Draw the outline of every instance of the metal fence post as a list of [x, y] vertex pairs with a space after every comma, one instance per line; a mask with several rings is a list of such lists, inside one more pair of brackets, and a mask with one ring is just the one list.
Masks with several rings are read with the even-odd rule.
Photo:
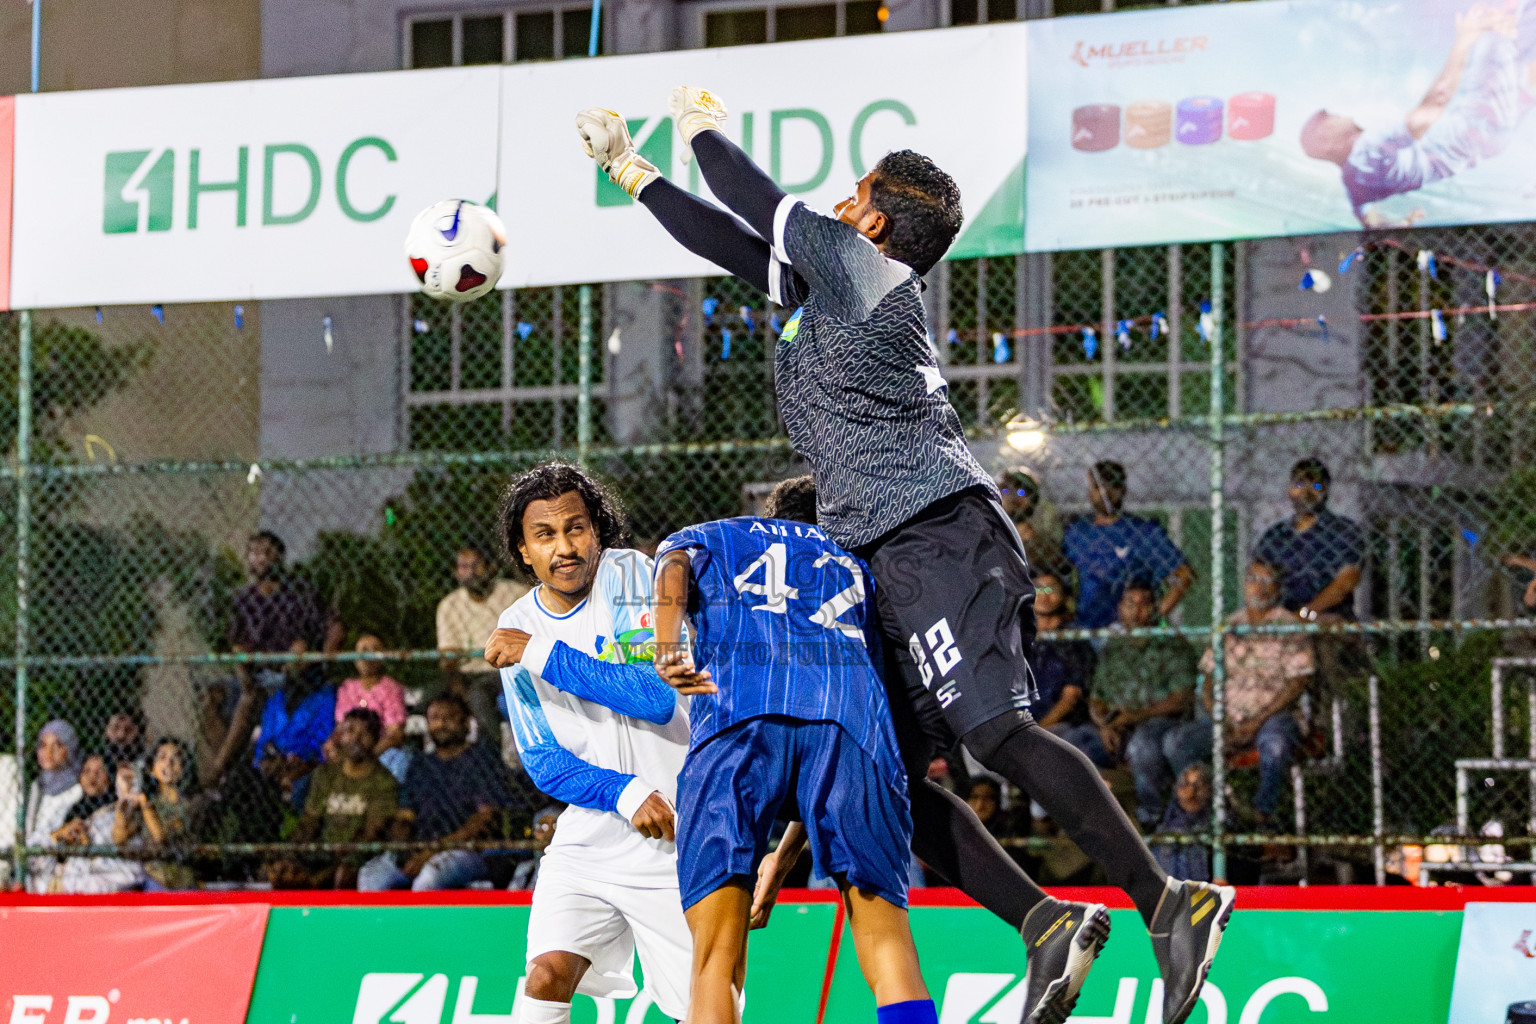
[[592, 312], [592, 286], [584, 284], [579, 287], [578, 298], [579, 309], [578, 342], [578, 380], [579, 384], [577, 413], [578, 463], [585, 467], [592, 438], [591, 406], [592, 390], [592, 377], [591, 368], [593, 335]]
[[19, 884], [25, 885], [25, 859], [22, 853], [25, 842], [27, 796], [26, 773], [26, 702], [28, 683], [27, 667], [29, 612], [27, 596], [30, 512], [30, 440], [32, 411], [33, 335], [32, 316], [30, 310], [21, 310], [18, 316], [18, 379], [17, 390], [18, 412], [16, 443], [16, 532], [15, 713], [14, 734], [18, 793], [15, 844], [13, 850], [13, 875]]
[[1213, 835], [1212, 870], [1214, 878], [1225, 878], [1226, 774], [1223, 743], [1225, 666], [1224, 661], [1224, 487], [1225, 459], [1224, 417], [1225, 413], [1223, 333], [1225, 244], [1217, 242], [1211, 245], [1211, 293], [1207, 343], [1209, 348], [1210, 390], [1209, 433], [1210, 437], [1211, 583], [1210, 641], [1213, 658], [1212, 672], [1206, 683], [1211, 688], [1212, 700]]

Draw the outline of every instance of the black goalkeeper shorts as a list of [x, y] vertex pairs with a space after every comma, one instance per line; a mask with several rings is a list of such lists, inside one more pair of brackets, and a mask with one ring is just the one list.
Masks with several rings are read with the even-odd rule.
[[[1000, 715], [1029, 707], [1036, 691], [1026, 655], [1034, 636], [1033, 589], [1023, 549], [1011, 520], [983, 488], [971, 488], [941, 500], [857, 552], [869, 565], [876, 584], [876, 602], [887, 655], [888, 688], [909, 774], [916, 766], [913, 729], [926, 738], [930, 747], [944, 749], [976, 727]], [[903, 692], [907, 707], [897, 710]]]

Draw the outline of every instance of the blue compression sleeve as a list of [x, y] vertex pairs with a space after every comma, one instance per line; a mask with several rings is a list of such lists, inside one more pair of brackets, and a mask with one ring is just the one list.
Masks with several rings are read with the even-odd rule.
[[503, 688], [507, 698], [509, 717], [525, 771], [538, 789], [547, 795], [563, 802], [615, 813], [620, 795], [635, 777], [596, 766], [580, 759], [560, 745], [548, 723], [528, 672], [518, 667], [502, 671]]
[[676, 692], [659, 677], [651, 663], [619, 664], [599, 660], [557, 640], [539, 675], [545, 682], [569, 694], [609, 708], [619, 713], [661, 725], [671, 722], [677, 706]]

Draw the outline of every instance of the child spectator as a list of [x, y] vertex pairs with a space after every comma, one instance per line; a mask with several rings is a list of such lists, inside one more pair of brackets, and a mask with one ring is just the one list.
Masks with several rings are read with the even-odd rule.
[[[120, 846], [142, 833], [147, 834], [147, 845], [155, 849], [172, 847], [189, 842], [195, 837], [197, 820], [202, 801], [195, 798], [197, 787], [191, 754], [180, 740], [167, 737], [158, 741], [152, 749], [149, 772], [141, 791], [130, 792], [127, 799], [118, 801], [113, 827], [113, 842]], [[152, 861], [144, 867], [146, 891], [186, 890], [196, 888], [196, 878], [190, 866], [178, 861]]]
[[[60, 844], [103, 846], [112, 845], [117, 802], [130, 794], [135, 784], [136, 770], [130, 762], [117, 767], [116, 796], [112, 791], [114, 781], [108, 760], [99, 754], [86, 759], [82, 768], [80, 782], [84, 795], [70, 811], [65, 825], [54, 834]], [[68, 894], [102, 894], [140, 888], [146, 880], [142, 864], [137, 860], [97, 857], [70, 857], [64, 864], [61, 889]], [[129, 847], [139, 846], [137, 840], [130, 840]]]
[[535, 887], [543, 854], [553, 840], [561, 807], [552, 805], [541, 810], [535, 815], [532, 828], [532, 840], [536, 846], [532, 857], [518, 864], [508, 890], [531, 890]]
[[[356, 676], [345, 680], [337, 692], [334, 721], [339, 724], [352, 709], [359, 708], [373, 710], [381, 719], [383, 731], [374, 752], [399, 783], [404, 782], [410, 756], [401, 748], [407, 716], [404, 687], [384, 672], [385, 663], [377, 660], [359, 660], [354, 663]], [[377, 653], [385, 650], [382, 641], [375, 634], [365, 633], [359, 636], [355, 648], [358, 653]]]

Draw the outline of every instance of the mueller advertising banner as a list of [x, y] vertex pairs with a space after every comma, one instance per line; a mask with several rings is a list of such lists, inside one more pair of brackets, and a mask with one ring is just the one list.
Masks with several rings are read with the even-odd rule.
[[1032, 23], [1027, 242], [1030, 251], [1226, 239], [1416, 225], [1445, 225], [1536, 219], [1536, 120], [1527, 117], [1536, 99], [1536, 4], [1507, 0], [1298, 0], [1046, 20]]
[[686, 166], [665, 105], [670, 88], [688, 81], [710, 85], [732, 108], [728, 131], [788, 190], [827, 210], [851, 192], [858, 177], [890, 149], [913, 148], [929, 153], [956, 176], [964, 192], [968, 226], [955, 255], [1019, 252], [1023, 243], [1023, 151], [1027, 121], [1023, 24], [516, 66], [434, 70], [20, 96], [16, 100], [16, 211], [11, 306], [34, 307], [408, 292], [417, 286], [401, 251], [408, 224], [419, 209], [445, 197], [495, 203], [510, 232], [504, 287], [719, 273], [675, 244], [647, 213], [604, 179], [581, 150], [573, 115], [584, 106], [614, 106], [628, 117], [640, 150], [675, 180], [700, 190], [696, 167]]
[[0, 907], [0, 1013], [12, 1024], [243, 1024], [262, 946], [268, 907], [256, 904], [191, 907]]

